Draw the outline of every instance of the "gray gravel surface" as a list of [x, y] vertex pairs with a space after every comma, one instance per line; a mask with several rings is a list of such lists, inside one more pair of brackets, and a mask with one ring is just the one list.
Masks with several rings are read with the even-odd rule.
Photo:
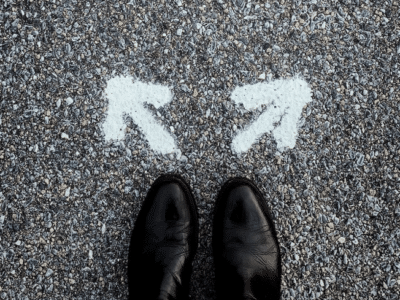
[[[131, 229], [150, 185], [163, 172], [181, 173], [193, 189], [200, 213], [200, 240], [192, 277], [191, 298], [196, 299], [215, 299], [213, 259], [211, 249], [211, 222], [216, 194], [225, 180], [236, 175], [245, 176], [255, 181], [265, 195], [273, 214], [283, 255], [282, 299], [400, 299], [399, 205], [400, 107], [399, 97], [400, 55], [399, 1], [359, 0], [262, 2], [238, 0], [175, 1], [167, 0], [95, 1], [59, 0], [1, 0], [0, 8], [0, 299], [125, 299], [127, 295], [126, 268]], [[299, 75], [311, 85], [314, 100], [303, 110], [303, 124], [295, 147], [278, 154], [273, 136], [267, 133], [243, 156], [234, 155], [229, 146], [233, 136], [260, 115], [260, 111], [247, 111], [231, 102], [230, 95], [234, 87], [258, 82], [261, 73], [266, 73], [266, 81]], [[125, 141], [106, 143], [101, 126], [106, 117], [108, 102], [103, 93], [108, 79], [121, 74], [129, 74], [141, 81], [167, 85], [173, 88], [174, 100], [158, 110], [148, 107], [168, 131], [172, 125], [182, 156], [162, 155], [153, 152], [133, 121], [129, 119]]]

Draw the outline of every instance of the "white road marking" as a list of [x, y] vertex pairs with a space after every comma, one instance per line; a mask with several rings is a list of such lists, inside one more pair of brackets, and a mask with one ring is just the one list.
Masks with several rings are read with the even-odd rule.
[[181, 153], [177, 147], [173, 137], [154, 117], [144, 106], [145, 103], [153, 104], [156, 109], [172, 101], [173, 95], [169, 87], [152, 84], [147, 84], [140, 81], [133, 83], [133, 77], [115, 77], [107, 81], [106, 96], [109, 100], [109, 104], [107, 116], [103, 128], [106, 140], [118, 140], [123, 139], [125, 135], [126, 125], [123, 118], [124, 113], [128, 114], [138, 126], [153, 150], [162, 154], [175, 153]]
[[[268, 83], [257, 83], [257, 84], [238, 87], [233, 91], [231, 97], [237, 104], [242, 103], [247, 110], [255, 109], [259, 107], [263, 104], [268, 106], [267, 110], [254, 122], [234, 137], [231, 146], [232, 152], [241, 153], [248, 151], [253, 144], [266, 132], [272, 132], [277, 144], [278, 151], [284, 151], [285, 147], [293, 148], [295, 146], [298, 130], [297, 123], [301, 116], [302, 108], [308, 103], [312, 101], [311, 94], [311, 90], [307, 82], [299, 78], [272, 81]], [[278, 122], [281, 122], [277, 127], [273, 125]]]

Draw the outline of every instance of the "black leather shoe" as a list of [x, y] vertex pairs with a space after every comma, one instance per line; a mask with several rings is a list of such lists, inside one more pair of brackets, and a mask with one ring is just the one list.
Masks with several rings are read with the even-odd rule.
[[192, 263], [198, 244], [198, 216], [197, 207], [189, 186], [180, 175], [162, 175], [152, 185], [138, 215], [132, 234], [129, 252], [128, 267], [129, 299], [142, 299], [175, 300], [188, 299], [189, 295], [190, 280], [192, 269]]
[[275, 300], [280, 298], [281, 272], [281, 255], [273, 222], [265, 200], [258, 188], [249, 179], [236, 177], [227, 181], [219, 193], [215, 207], [212, 243], [215, 268], [217, 299], [244, 300], [244, 299]]

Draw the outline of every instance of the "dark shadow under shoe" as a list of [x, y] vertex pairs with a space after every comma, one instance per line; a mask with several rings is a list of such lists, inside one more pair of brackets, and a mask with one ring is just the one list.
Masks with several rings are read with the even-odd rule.
[[265, 200], [261, 193], [252, 181], [238, 177], [228, 180], [222, 187], [217, 199], [214, 214], [212, 243], [215, 268], [217, 299], [244, 300], [242, 299], [275, 300], [280, 299], [281, 273], [281, 258], [279, 246], [273, 222]]
[[189, 186], [180, 175], [162, 175], [152, 185], [138, 215], [132, 234], [129, 252], [128, 265], [129, 299], [175, 299], [179, 300], [188, 298], [193, 259], [198, 245], [198, 218], [197, 207]]

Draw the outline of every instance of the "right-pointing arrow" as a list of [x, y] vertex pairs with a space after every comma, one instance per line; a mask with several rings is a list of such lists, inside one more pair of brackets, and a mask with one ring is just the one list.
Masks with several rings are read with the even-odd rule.
[[237, 104], [242, 103], [247, 110], [255, 109], [263, 104], [268, 106], [267, 111], [261, 114], [258, 119], [234, 137], [231, 146], [233, 152], [240, 153], [248, 151], [253, 144], [266, 132], [272, 132], [277, 144], [278, 150], [282, 151], [285, 147], [294, 148], [298, 132], [297, 123], [300, 117], [304, 105], [312, 101], [311, 94], [311, 90], [307, 82], [299, 78], [285, 79], [278, 80], [268, 83], [260, 83], [253, 85], [248, 85], [236, 88], [231, 95], [232, 100]]

